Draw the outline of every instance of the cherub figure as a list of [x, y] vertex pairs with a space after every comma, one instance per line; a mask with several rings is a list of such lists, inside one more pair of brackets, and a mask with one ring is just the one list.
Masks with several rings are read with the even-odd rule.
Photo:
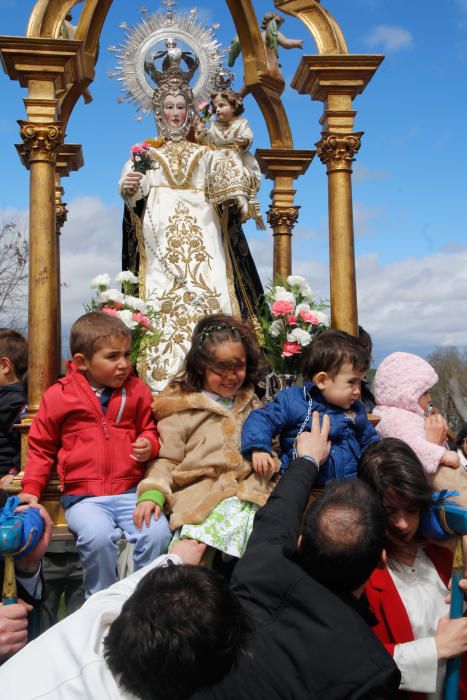
[[[288, 39], [279, 30], [285, 19], [280, 15], [273, 12], [269, 12], [264, 15], [261, 25], [262, 30], [261, 35], [265, 47], [268, 73], [273, 76], [284, 82], [284, 78], [279, 61], [279, 46], [285, 49], [299, 48], [303, 48], [303, 40]], [[228, 64], [231, 68], [241, 51], [239, 39], [236, 35], [232, 40], [228, 52]], [[240, 91], [240, 95], [245, 95], [248, 89], [244, 85]]]
[[[240, 94], [229, 89], [225, 88], [211, 95], [211, 105], [216, 117], [207, 124], [198, 124], [195, 133], [195, 140], [200, 144], [237, 148], [241, 157], [246, 174], [250, 182], [252, 195], [249, 202], [249, 215], [255, 218], [258, 228], [265, 229], [256, 197], [261, 181], [261, 172], [257, 161], [249, 150], [253, 140], [253, 133], [246, 118], [242, 117], [244, 110], [243, 100]], [[246, 218], [248, 212], [242, 212]]]

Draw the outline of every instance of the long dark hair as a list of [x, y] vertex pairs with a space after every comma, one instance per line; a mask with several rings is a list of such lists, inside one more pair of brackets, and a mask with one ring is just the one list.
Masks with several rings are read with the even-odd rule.
[[216, 369], [213, 353], [215, 347], [224, 342], [241, 342], [246, 352], [246, 375], [243, 386], [255, 384], [259, 377], [261, 369], [261, 354], [254, 330], [250, 322], [226, 314], [214, 314], [205, 317], [199, 321], [193, 332], [191, 347], [187, 354], [182, 372], [171, 382], [183, 391], [190, 392], [197, 392], [203, 389], [206, 368]]
[[398, 497], [418, 504], [422, 511], [432, 503], [432, 488], [428, 480], [421, 462], [410, 446], [406, 443], [396, 438], [385, 438], [380, 441], [371, 444], [364, 453], [360, 461], [358, 469], [358, 476], [374, 490], [382, 501], [385, 493], [390, 489], [396, 493]]

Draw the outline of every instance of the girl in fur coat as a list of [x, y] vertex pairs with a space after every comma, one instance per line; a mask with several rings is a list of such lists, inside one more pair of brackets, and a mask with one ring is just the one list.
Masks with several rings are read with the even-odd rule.
[[180, 537], [194, 539], [232, 556], [242, 557], [251, 530], [255, 511], [265, 503], [272, 488], [270, 473], [266, 478], [254, 472], [250, 463], [240, 453], [241, 430], [244, 421], [251, 411], [261, 405], [254, 392], [260, 358], [260, 353], [253, 331], [248, 323], [230, 316], [218, 314], [205, 317], [195, 327], [191, 348], [187, 355], [183, 374], [154, 399], [153, 409], [158, 423], [161, 446], [158, 459], [149, 464], [145, 478], [138, 486], [138, 504], [134, 514], [135, 523], [139, 528], [153, 516], [157, 521], [162, 508], [169, 516], [171, 529]]
[[376, 406], [374, 413], [381, 419], [376, 428], [380, 436], [398, 438], [410, 445], [422, 463], [427, 474], [432, 476], [432, 482], [435, 488], [440, 490], [445, 488], [460, 491], [457, 501], [467, 507], [467, 476], [465, 471], [458, 469], [460, 463], [458, 453], [449, 449], [444, 443], [446, 435], [439, 445], [427, 439], [426, 428], [426, 421], [430, 411], [431, 399], [430, 391], [438, 381], [438, 377], [432, 366], [423, 359], [413, 354], [404, 352], [394, 352], [383, 360], [376, 373], [374, 383]]

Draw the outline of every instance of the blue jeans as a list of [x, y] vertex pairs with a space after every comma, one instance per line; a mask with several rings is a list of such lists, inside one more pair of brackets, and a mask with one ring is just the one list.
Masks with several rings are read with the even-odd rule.
[[135, 491], [111, 496], [89, 497], [66, 509], [66, 520], [69, 527], [77, 536], [76, 545], [81, 559], [86, 597], [113, 584], [117, 579], [116, 569], [117, 555], [117, 542], [124, 536], [127, 541], [135, 544], [133, 556], [135, 571], [148, 564], [161, 554], [166, 552], [172, 536], [166, 517], [162, 513], [156, 522], [152, 516], [149, 528], [144, 523], [141, 530], [137, 529], [133, 522], [132, 516], [137, 500]]

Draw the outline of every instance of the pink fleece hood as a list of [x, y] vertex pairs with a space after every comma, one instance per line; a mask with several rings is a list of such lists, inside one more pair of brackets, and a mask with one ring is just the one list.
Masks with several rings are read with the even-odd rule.
[[375, 397], [377, 405], [399, 408], [416, 413], [423, 416], [423, 412], [418, 403], [420, 397], [438, 382], [438, 376], [430, 364], [420, 357], [410, 353], [402, 352], [395, 352], [386, 357], [380, 365], [376, 373], [374, 383]]

